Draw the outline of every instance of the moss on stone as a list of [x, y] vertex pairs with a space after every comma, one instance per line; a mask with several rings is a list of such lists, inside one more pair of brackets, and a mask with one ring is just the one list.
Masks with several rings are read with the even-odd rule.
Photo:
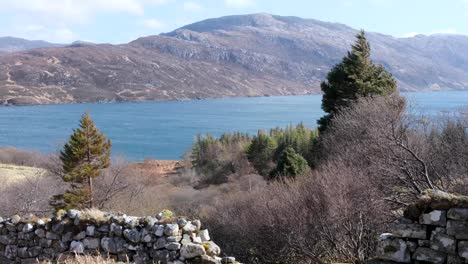
[[422, 192], [422, 193], [416, 202], [408, 206], [404, 212], [404, 216], [410, 219], [414, 220], [418, 220], [421, 215], [428, 211], [433, 210], [447, 210], [451, 208], [468, 208], [468, 196], [461, 195], [457, 194], [452, 194], [437, 190], [428, 189]]
[[388, 245], [384, 247], [384, 253], [389, 254], [397, 252], [398, 250], [395, 246], [391, 245]]

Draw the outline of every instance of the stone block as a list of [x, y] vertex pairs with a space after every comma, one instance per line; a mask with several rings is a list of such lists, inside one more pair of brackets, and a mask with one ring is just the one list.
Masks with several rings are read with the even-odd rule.
[[448, 219], [457, 220], [468, 220], [468, 209], [466, 208], [450, 208], [447, 213], [447, 217]]
[[454, 237], [453, 236], [445, 235], [447, 234], [435, 233], [437, 234], [433, 234], [430, 243], [430, 248], [436, 250], [441, 251], [446, 253], [455, 254], [456, 252], [457, 243]]
[[397, 224], [395, 228], [394, 232], [392, 232], [393, 235], [400, 238], [406, 238], [423, 239], [428, 239], [427, 235], [426, 226], [417, 224]]
[[378, 243], [377, 250], [377, 255], [380, 259], [385, 260], [398, 262], [403, 263], [410, 263], [411, 259], [410, 258], [410, 252], [406, 242], [402, 239], [394, 237], [389, 236], [381, 237], [381, 239]]
[[447, 221], [447, 234], [453, 236], [457, 239], [468, 239], [468, 222], [455, 220], [451, 220]]
[[455, 255], [449, 255], [451, 254], [447, 255], [447, 264], [461, 264], [465, 263], [464, 259], [460, 257]]
[[437, 251], [429, 248], [419, 247], [413, 255], [413, 259], [421, 262], [439, 264], [444, 264], [446, 260], [447, 256], [447, 254], [442, 252]]
[[422, 214], [420, 217], [419, 222], [421, 224], [428, 225], [441, 226], [445, 226], [447, 222], [446, 215], [446, 211], [444, 210], [435, 210], [426, 214]]
[[459, 241], [458, 244], [458, 255], [463, 258], [467, 260], [468, 260], [468, 241]]

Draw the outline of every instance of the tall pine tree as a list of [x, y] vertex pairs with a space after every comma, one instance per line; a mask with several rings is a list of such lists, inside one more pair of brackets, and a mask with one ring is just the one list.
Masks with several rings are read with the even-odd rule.
[[365, 97], [378, 95], [387, 96], [397, 91], [397, 85], [395, 80], [390, 73], [386, 71], [382, 65], [377, 65], [372, 62], [370, 58], [370, 45], [366, 38], [364, 30], [357, 34], [355, 43], [351, 49], [341, 62], [333, 67], [327, 76], [327, 80], [321, 83], [321, 88], [323, 92], [322, 108], [327, 114], [318, 121], [320, 131], [324, 131], [337, 111], [344, 107], [348, 106], [360, 97]]
[[93, 179], [101, 175], [102, 170], [110, 166], [110, 157], [111, 141], [106, 138], [102, 132], [101, 134], [87, 112], [85, 113], [80, 120], [79, 128], [73, 130], [73, 133], [61, 152], [60, 156], [63, 166], [63, 181], [70, 183], [71, 188], [61, 195], [55, 196], [51, 203], [56, 209], [68, 209], [75, 208], [77, 209], [90, 208], [94, 206], [93, 199]]

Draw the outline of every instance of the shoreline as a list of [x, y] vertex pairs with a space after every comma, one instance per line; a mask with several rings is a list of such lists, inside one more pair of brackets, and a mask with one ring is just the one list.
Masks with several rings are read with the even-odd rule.
[[[322, 91], [315, 93], [292, 94], [282, 95], [257, 95], [235, 96], [213, 97], [196, 98], [178, 99], [169, 99], [141, 100], [117, 101], [113, 100], [107, 101], [99, 101], [95, 102], [91, 101], [81, 102], [73, 102], [51, 103], [24, 104], [0, 104], [0, 108], [17, 107], [40, 106], [50, 106], [73, 105], [98, 104], [119, 104], [142, 103], [152, 103], [175, 102], [197, 101], [216, 100], [230, 99], [253, 98], [283, 97], [307, 96], [311, 96], [322, 95]], [[423, 93], [427, 93], [450, 92], [468, 92], [468, 88], [464, 90], [453, 90], [449, 89], [443, 90], [431, 90], [411, 91], [405, 90], [399, 92], [404, 94]]]

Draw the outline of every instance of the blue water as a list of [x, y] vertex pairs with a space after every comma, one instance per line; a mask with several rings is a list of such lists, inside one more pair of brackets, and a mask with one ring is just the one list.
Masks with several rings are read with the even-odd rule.
[[[306, 96], [270, 97], [215, 99], [196, 101], [161, 102], [98, 104], [83, 104], [6, 107], [0, 107], [0, 146], [13, 146], [19, 148], [49, 152], [58, 151], [77, 125], [79, 118], [85, 111], [89, 111], [97, 126], [112, 140], [113, 146], [112, 150], [114, 155], [123, 155], [130, 160], [142, 160], [146, 158], [163, 159], [178, 159], [192, 144], [195, 136], [200, 133], [208, 133], [219, 135], [224, 132], [240, 131], [254, 134], [259, 129], [267, 129], [278, 126], [283, 127], [301, 122], [310, 127], [315, 127], [317, 119], [323, 115], [320, 95]], [[422, 109], [434, 113], [449, 111], [468, 106], [468, 92], [423, 92], [406, 94], [410, 101]]]

